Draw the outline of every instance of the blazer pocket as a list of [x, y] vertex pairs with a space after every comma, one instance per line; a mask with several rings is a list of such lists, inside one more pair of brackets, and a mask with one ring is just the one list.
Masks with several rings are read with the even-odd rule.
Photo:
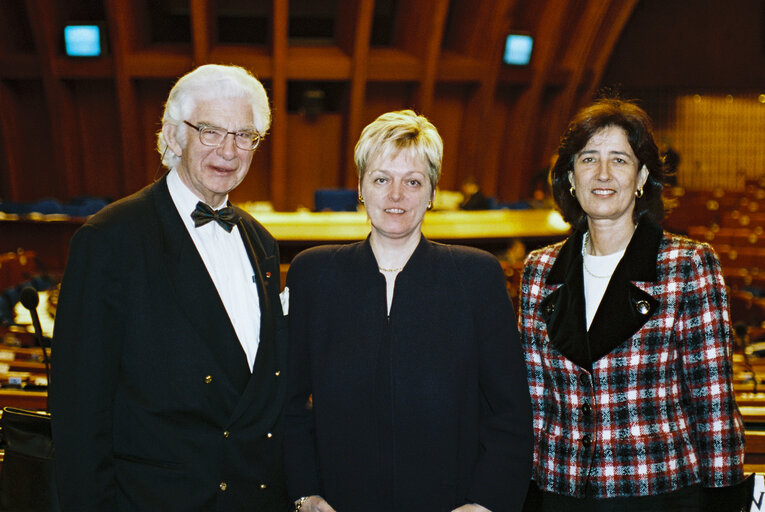
[[160, 468], [174, 470], [181, 470], [183, 466], [179, 463], [147, 458], [128, 454], [114, 453], [114, 457], [116, 460]]

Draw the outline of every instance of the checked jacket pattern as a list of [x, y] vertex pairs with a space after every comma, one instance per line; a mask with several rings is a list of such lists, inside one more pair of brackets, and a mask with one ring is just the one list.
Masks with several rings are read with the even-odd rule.
[[705, 487], [731, 486], [743, 479], [744, 428], [733, 394], [731, 359], [732, 338], [726, 294], [718, 258], [708, 245], [663, 232], [659, 226], [642, 220], [613, 275], [588, 333], [585, 326], [581, 248], [583, 233], [575, 232], [568, 240], [530, 253], [522, 276], [520, 324], [534, 417], [533, 424], [535, 438], [533, 478], [542, 490], [581, 498], [585, 493], [604, 498], [660, 494], [698, 483]]

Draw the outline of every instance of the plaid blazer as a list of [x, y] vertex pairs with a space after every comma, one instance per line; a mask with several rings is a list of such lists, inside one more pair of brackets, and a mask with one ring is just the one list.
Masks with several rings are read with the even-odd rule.
[[575, 232], [568, 240], [530, 253], [522, 276], [520, 324], [533, 409], [535, 438], [533, 479], [543, 491], [582, 498], [586, 487], [595, 498], [641, 496], [664, 493], [695, 484], [710, 487], [731, 486], [743, 479], [744, 427], [732, 392], [730, 355], [732, 342], [727, 299], [719, 261], [710, 246], [664, 232], [658, 225], [642, 220], [612, 277], [588, 332], [586, 328], [581, 250], [583, 233]]

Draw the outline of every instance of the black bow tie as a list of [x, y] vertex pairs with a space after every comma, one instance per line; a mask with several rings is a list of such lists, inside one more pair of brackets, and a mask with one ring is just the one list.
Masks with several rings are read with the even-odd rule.
[[214, 210], [206, 204], [201, 201], [197, 203], [195, 210], [190, 214], [194, 222], [196, 227], [202, 226], [214, 220], [224, 229], [230, 233], [236, 223], [239, 219], [239, 215], [235, 213], [232, 207], [225, 207], [218, 210]]

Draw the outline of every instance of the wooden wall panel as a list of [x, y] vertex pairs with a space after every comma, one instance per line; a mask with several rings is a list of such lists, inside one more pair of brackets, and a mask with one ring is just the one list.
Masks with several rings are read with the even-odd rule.
[[19, 103], [13, 90], [6, 83], [0, 82], [0, 139], [2, 148], [0, 152], [0, 200], [11, 201], [20, 196], [18, 185], [18, 177], [21, 173], [21, 167], [22, 163], [21, 152], [23, 141], [16, 127], [16, 121], [19, 117], [18, 109]]
[[431, 113], [442, 40], [447, 17], [449, 0], [418, 0], [410, 2], [407, 9], [399, 9], [396, 38], [400, 48], [409, 53], [419, 58], [421, 69], [412, 104], [415, 109], [427, 115]]
[[17, 0], [4, 0], [0, 3], [0, 7], [2, 14], [0, 17], [0, 55], [6, 56], [16, 54], [33, 54], [35, 46], [25, 3]]
[[[243, 64], [266, 82], [273, 110], [272, 130], [256, 155], [249, 176], [231, 198], [237, 201], [270, 200], [278, 210], [313, 205], [313, 188], [356, 186], [352, 151], [362, 127], [387, 110], [413, 108], [433, 119], [446, 141], [444, 187], [455, 188], [469, 176], [476, 176], [487, 194], [509, 201], [525, 195], [529, 178], [544, 161], [558, 124], [589, 97], [594, 77], [599, 77], [636, 0], [545, 0], [537, 3], [518, 0], [417, 0], [390, 2], [379, 0], [313, 0], [310, 4], [273, 0], [256, 6], [223, 0], [88, 0], [24, 0], [9, 7], [0, 25], [0, 144], [0, 170], [10, 173], [0, 181], [0, 192], [15, 200], [36, 200], [40, 190], [30, 184], [55, 180], [55, 190], [62, 200], [81, 195], [124, 196], [154, 180], [159, 157], [154, 148], [163, 104], [173, 81], [196, 65], [212, 62]], [[30, 106], [37, 112], [31, 118], [43, 123], [53, 139], [48, 163], [56, 172], [43, 171], [27, 182], [19, 156], [31, 152], [26, 136], [17, 150], [7, 128]], [[63, 57], [60, 37], [64, 24], [78, 17], [100, 21], [107, 30], [109, 53], [102, 58], [80, 61]], [[311, 121], [288, 110], [290, 83], [317, 81], [337, 83], [336, 106]], [[521, 30], [536, 36], [533, 63], [525, 69], [510, 69], [499, 62], [508, 30]], [[306, 8], [334, 24], [334, 35], [315, 39], [290, 35], [291, 15]], [[258, 25], [264, 35], [230, 34], [238, 16]], [[18, 83], [35, 83], [31, 90], [19, 95]], [[73, 125], [89, 136], [81, 140]], [[615, 28], [603, 29], [615, 19]]]
[[64, 185], [64, 177], [53, 156], [53, 134], [51, 130], [51, 122], [47, 104], [39, 100], [44, 96], [44, 87], [40, 81], [11, 81], [6, 84], [9, 96], [17, 107], [10, 113], [16, 117], [10, 120], [12, 131], [6, 139], [12, 146], [6, 146], [6, 152], [12, 154], [11, 159], [15, 162], [14, 191], [16, 195], [5, 200], [15, 201], [25, 197], [35, 201], [42, 198], [60, 198]]
[[547, 99], [549, 104], [543, 104], [544, 111], [541, 117], [547, 120], [546, 131], [541, 131], [535, 142], [534, 154], [542, 156], [543, 160], [534, 163], [540, 166], [549, 160], [543, 156], [550, 154], [557, 146], [560, 138], [572, 114], [572, 110], [578, 97], [578, 93], [589, 67], [581, 64], [591, 62], [593, 50], [593, 45], [600, 31], [596, 28], [587, 31], [587, 27], [602, 27], [611, 2], [606, 0], [591, 0], [577, 3], [575, 9], [582, 9], [582, 15], [577, 19], [572, 15], [573, 10], [566, 16], [577, 20], [569, 24], [563, 37], [569, 40], [571, 44], [565, 46], [561, 45], [561, 51], [558, 57], [569, 74], [569, 78], [559, 90], [555, 90], [551, 96]]
[[[150, 175], [145, 168], [146, 162], [141, 158], [142, 152], [138, 150], [147, 139], [142, 137], [140, 131], [141, 125], [134, 122], [136, 112], [140, 111], [136, 96], [135, 85], [128, 71], [128, 55], [137, 45], [137, 39], [142, 39], [146, 23], [138, 23], [136, 17], [139, 13], [144, 13], [142, 1], [132, 4], [126, 0], [106, 0], [105, 4], [111, 43], [110, 46], [114, 62], [114, 78], [118, 107], [118, 115], [115, 120], [122, 128], [121, 162], [124, 170], [122, 189], [124, 196], [142, 188], [147, 182], [146, 176]], [[153, 143], [147, 147], [154, 147]]]
[[631, 18], [633, 12], [639, 0], [624, 0], [624, 2], [613, 2], [595, 40], [590, 58], [592, 75], [579, 93], [579, 99], [576, 103], [580, 104], [584, 103], [593, 96], [597, 88], [601, 86], [601, 80], [611, 59], [615, 46], [619, 40], [627, 23]]
[[289, 145], [287, 126], [287, 85], [288, 17], [288, 1], [273, 0], [272, 31], [271, 51], [272, 57], [272, 93], [270, 97], [272, 108], [271, 145], [272, 150], [271, 169], [270, 198], [277, 210], [285, 210], [288, 199], [287, 175], [287, 153], [292, 149]]
[[[489, 120], [497, 106], [495, 97], [499, 75], [502, 68], [495, 63], [501, 62], [504, 47], [502, 43], [511, 28], [518, 29], [523, 27], [517, 25], [517, 3], [513, 0], [498, 0], [494, 2], [481, 2], [478, 7], [468, 0], [462, 0], [452, 3], [452, 10], [450, 14], [455, 26], [448, 28], [444, 44], [461, 54], [482, 64], [486, 69], [479, 74], [480, 78], [466, 103], [457, 165], [461, 175], [459, 182], [463, 181], [468, 173], [477, 179], [483, 191], [491, 196], [497, 196], [499, 178], [496, 158], [491, 166], [492, 156], [486, 149], [488, 141], [497, 140], [497, 134], [491, 128]], [[487, 46], [486, 40], [497, 42]]]
[[[10, 180], [14, 179], [12, 173], [8, 170], [13, 166], [9, 165], [8, 155], [6, 155], [6, 147], [3, 142], [0, 146], [0, 202], [5, 198], [13, 197], [14, 195], [11, 191], [15, 189], [15, 185]], [[0, 123], [0, 141], [5, 141], [6, 137], [6, 132], [3, 128], [2, 123]], [[2, 92], [0, 90], [0, 108], [2, 108], [3, 103]]]
[[[269, 185], [271, 182], [271, 168], [269, 164], [270, 158], [270, 147], [266, 139], [258, 148], [252, 160], [249, 172], [241, 184], [230, 195], [230, 201], [237, 203], [242, 203], [254, 201], [270, 201], [270, 196]], [[288, 184], [288, 190], [291, 190]]]
[[463, 150], [462, 141], [467, 138], [473, 138], [476, 134], [464, 132], [464, 114], [470, 97], [474, 89], [471, 85], [453, 84], [442, 84], [436, 90], [434, 96], [433, 114], [429, 118], [438, 130], [444, 142], [444, 155], [442, 169], [442, 176], [439, 187], [446, 190], [459, 190], [461, 183], [468, 177], [477, 175], [477, 169], [459, 167], [459, 153]]
[[322, 188], [338, 188], [337, 171], [341, 157], [340, 148], [336, 142], [342, 137], [343, 121], [342, 114], [327, 113], [309, 121], [303, 114], [289, 114], [287, 141], [301, 141], [300, 145], [288, 153], [287, 162], [287, 171], [288, 209], [300, 207], [313, 209], [314, 201], [314, 190]]
[[[382, 114], [389, 111], [411, 108], [411, 104], [414, 86], [413, 84], [405, 82], [397, 83], [384, 83], [370, 82], [367, 87], [366, 100], [362, 117], [362, 124], [361, 129]], [[351, 144], [355, 146], [361, 131], [359, 130]]]
[[81, 153], [76, 134], [68, 129], [75, 115], [75, 107], [72, 100], [71, 92], [61, 81], [57, 75], [57, 62], [61, 46], [59, 32], [63, 17], [61, 13], [62, 5], [51, 0], [26, 0], [27, 11], [31, 14], [30, 21], [36, 48], [40, 56], [41, 72], [44, 98], [48, 108], [51, 136], [51, 156], [61, 185], [56, 194], [70, 197], [80, 186], [77, 179], [78, 170], [81, 165]]
[[624, 86], [633, 88], [660, 87], [705, 87], [722, 89], [753, 88], [762, 89], [765, 82], [765, 4], [760, 0], [725, 0], [671, 1], [643, 0], [635, 5], [633, 15], [615, 43], [614, 56], [604, 67], [606, 84], [621, 82]]
[[190, 0], [190, 13], [192, 28], [193, 62], [198, 63], [208, 62], [209, 58], [209, 53], [212, 46], [212, 40], [217, 40], [217, 31], [212, 4], [204, 0]]
[[123, 195], [122, 185], [123, 181], [121, 161], [119, 157], [122, 142], [119, 131], [113, 121], [117, 116], [116, 96], [111, 81], [105, 80], [89, 80], [66, 83], [71, 89], [76, 112], [76, 123], [67, 129], [77, 134], [77, 139], [80, 145], [81, 163], [76, 175], [76, 190], [87, 190], [89, 195], [101, 197], [118, 198]]
[[[152, 182], [164, 172], [164, 168], [158, 170], [160, 156], [157, 150], [157, 134], [161, 127], [161, 117], [163, 112], [165, 99], [174, 82], [167, 79], [141, 80], [129, 83], [131, 95], [135, 98], [136, 109], [126, 121], [131, 124], [131, 129], [138, 134], [140, 141], [133, 150], [135, 154], [133, 158], [134, 166], [125, 166], [124, 171], [125, 176], [124, 183], [131, 183], [130, 188], [124, 190], [123, 194], [129, 194], [138, 190]], [[123, 152], [130, 150], [123, 147]], [[127, 142], [123, 138], [122, 145]]]
[[338, 177], [338, 183], [350, 187], [355, 186], [355, 167], [353, 159], [353, 150], [357, 136], [364, 126], [362, 118], [369, 62], [371, 32], [373, 24], [374, 6], [373, 0], [344, 0], [338, 3], [339, 14], [336, 35], [339, 47], [351, 56], [351, 72], [347, 108], [347, 121], [341, 142], [342, 156]]
[[534, 146], [540, 127], [545, 127], [544, 121], [540, 116], [541, 102], [545, 94], [546, 89], [552, 86], [553, 72], [557, 66], [556, 56], [561, 45], [568, 44], [561, 36], [564, 28], [573, 21], [567, 16], [572, 0], [549, 0], [544, 4], [540, 19], [540, 23], [535, 32], [537, 44], [530, 64], [532, 73], [530, 82], [512, 107], [511, 122], [507, 125], [506, 146], [500, 161], [500, 166], [506, 171], [497, 192], [500, 197], [512, 200], [521, 199], [528, 188], [528, 178], [537, 163], [538, 156], [527, 149]]
[[502, 85], [498, 89], [494, 107], [488, 116], [483, 121], [488, 129], [488, 136], [482, 140], [479, 149], [484, 152], [484, 168], [490, 171], [479, 176], [481, 186], [485, 195], [502, 198], [501, 189], [503, 184], [511, 179], [510, 172], [518, 172], [505, 164], [505, 156], [511, 143], [508, 139], [509, 127], [521, 121], [512, 117], [513, 106], [519, 102], [523, 92], [523, 87]]

